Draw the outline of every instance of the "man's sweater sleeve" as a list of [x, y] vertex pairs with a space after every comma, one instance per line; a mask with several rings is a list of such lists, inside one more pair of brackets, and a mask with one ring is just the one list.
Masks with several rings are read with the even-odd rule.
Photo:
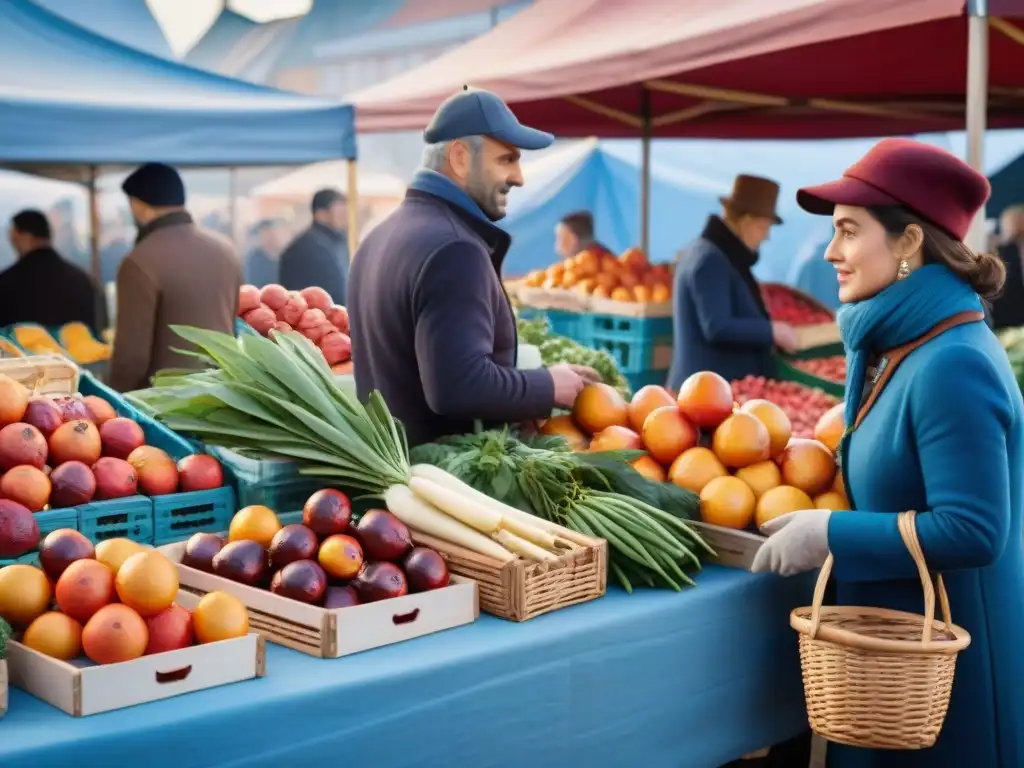
[[415, 349], [426, 401], [433, 411], [447, 417], [499, 422], [516, 422], [549, 417], [554, 406], [554, 382], [546, 369], [523, 371], [500, 366], [492, 359], [495, 319], [492, 304], [493, 268], [481, 250], [467, 243], [453, 243], [440, 249], [428, 258], [414, 287], [413, 303], [415, 314]]

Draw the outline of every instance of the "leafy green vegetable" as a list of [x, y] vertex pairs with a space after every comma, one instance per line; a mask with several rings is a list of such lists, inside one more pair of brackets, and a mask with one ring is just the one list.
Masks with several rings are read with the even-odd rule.
[[13, 630], [9, 623], [0, 616], [0, 661], [6, 658], [6, 647], [7, 643], [13, 636]]
[[608, 352], [589, 348], [569, 338], [553, 333], [546, 317], [540, 316], [531, 320], [518, 319], [519, 342], [534, 345], [539, 348], [543, 364], [548, 366], [560, 363], [568, 363], [588, 366], [594, 369], [601, 375], [603, 382], [615, 388], [628, 399], [631, 393], [629, 383], [619, 369], [615, 361]]

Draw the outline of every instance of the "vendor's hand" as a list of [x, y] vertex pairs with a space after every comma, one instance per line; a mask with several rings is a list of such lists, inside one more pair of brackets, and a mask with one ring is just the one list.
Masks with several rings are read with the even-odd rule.
[[761, 532], [769, 536], [768, 540], [762, 545], [754, 559], [751, 570], [755, 572], [771, 571], [783, 576], [790, 576], [820, 568], [829, 554], [828, 531], [831, 510], [816, 509], [793, 512], [770, 520], [760, 527]]
[[796, 333], [793, 327], [789, 323], [776, 322], [772, 322], [772, 332], [774, 344], [786, 352], [792, 352], [796, 350], [798, 342]]
[[585, 384], [592, 384], [601, 383], [603, 380], [600, 374], [594, 369], [588, 366], [575, 364], [568, 364], [569, 367], [582, 378]]
[[571, 408], [585, 383], [581, 376], [570, 365], [562, 363], [552, 366], [547, 369], [553, 380], [555, 405], [562, 408]]

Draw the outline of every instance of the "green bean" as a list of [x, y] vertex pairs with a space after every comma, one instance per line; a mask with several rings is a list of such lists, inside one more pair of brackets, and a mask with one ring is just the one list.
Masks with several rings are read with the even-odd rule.
[[614, 561], [610, 561], [609, 564], [627, 594], [632, 594], [633, 590], [631, 583], [623, 571]]
[[602, 499], [602, 504], [619, 510], [624, 514], [628, 515], [630, 519], [642, 525], [665, 540], [676, 543], [680, 546], [684, 546], [685, 539], [662, 524], [645, 510], [627, 502], [612, 498]]
[[601, 513], [593, 509], [594, 518], [592, 523], [614, 533], [614, 540], [621, 550], [626, 551], [624, 544], [628, 546], [631, 550], [641, 556], [640, 562], [648, 566], [662, 577], [678, 591], [680, 587], [670, 578], [642, 544], [627, 530], [610, 518], [606, 517], [601, 518]]
[[667, 563], [667, 566], [684, 582], [691, 586], [695, 586], [695, 582], [686, 575], [677, 563], [663, 553], [661, 553], [663, 563]]
[[686, 551], [674, 538], [664, 538], [657, 535], [629, 516], [612, 506], [607, 506], [604, 513], [630, 532], [638, 539], [648, 543], [655, 547], [669, 551], [679, 557], [683, 556]]

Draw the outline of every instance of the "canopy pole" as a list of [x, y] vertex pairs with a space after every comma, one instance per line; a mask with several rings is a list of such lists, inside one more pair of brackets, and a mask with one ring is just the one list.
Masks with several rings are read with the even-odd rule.
[[[988, 88], [989, 72], [988, 39], [989, 33], [987, 0], [968, 0], [968, 55], [966, 109], [967, 151], [967, 162], [978, 171], [984, 173], [984, 141], [987, 124]], [[984, 209], [978, 215], [972, 225], [967, 238], [967, 245], [978, 253], [986, 248]]]
[[101, 227], [98, 196], [98, 169], [94, 165], [89, 167], [88, 195], [90, 230], [90, 257], [91, 271], [95, 281], [102, 289], [100, 255], [100, 231]]
[[641, 195], [641, 249], [646, 256], [650, 256], [649, 250], [650, 240], [649, 234], [650, 224], [650, 188], [651, 184], [650, 163], [650, 155], [652, 135], [651, 104], [651, 93], [645, 86], [642, 92], [642, 134]]
[[348, 243], [350, 264], [354, 258], [358, 245], [358, 225], [359, 221], [358, 212], [359, 204], [358, 181], [358, 165], [356, 159], [350, 157], [347, 161], [347, 191]]

